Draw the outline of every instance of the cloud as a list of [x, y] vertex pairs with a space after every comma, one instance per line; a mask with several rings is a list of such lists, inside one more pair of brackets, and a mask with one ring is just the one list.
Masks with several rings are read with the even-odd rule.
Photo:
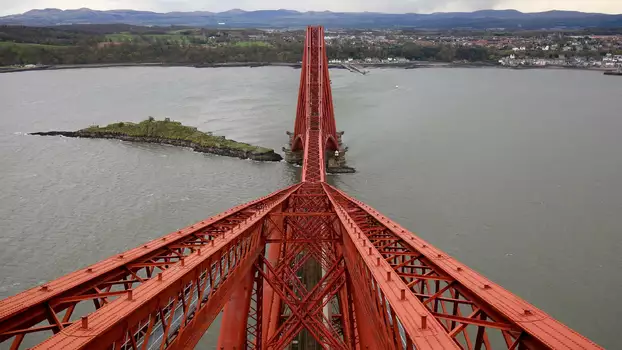
[[555, 9], [574, 10], [593, 12], [622, 13], [622, 0], [369, 0], [365, 1], [355, 0], [253, 0], [116, 0], [0, 0], [0, 15], [20, 13], [36, 8], [55, 8], [69, 9], [85, 7], [102, 10], [113, 9], [129, 9], [148, 10], [161, 12], [176, 11], [192, 11], [196, 10], [211, 11], [223, 11], [235, 8], [240, 8], [248, 10], [285, 8], [305, 11], [312, 10], [321, 11], [325, 10], [338, 11], [370, 11], [399, 13], [408, 12], [428, 13], [433, 12], [470, 11], [485, 9], [506, 9], [510, 8], [528, 12], [543, 11]]

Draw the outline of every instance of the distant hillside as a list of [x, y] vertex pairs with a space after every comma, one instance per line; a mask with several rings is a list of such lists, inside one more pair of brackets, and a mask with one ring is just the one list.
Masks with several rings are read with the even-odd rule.
[[17, 24], [31, 26], [42, 26], [76, 24], [102, 24], [121, 23], [135, 25], [151, 25], [215, 26], [230, 27], [280, 28], [303, 27], [309, 24], [318, 24], [333, 28], [394, 28], [398, 27], [435, 29], [462, 28], [484, 29], [489, 28], [523, 29], [560, 28], [587, 28], [594, 27], [603, 28], [622, 27], [622, 15], [613, 15], [564, 11], [553, 11], [538, 13], [524, 13], [514, 10], [487, 10], [465, 13], [403, 14], [365, 13], [311, 12], [302, 12], [287, 10], [244, 11], [237, 9], [219, 13], [207, 12], [180, 12], [158, 13], [146, 11], [122, 10], [99, 11], [82, 8], [75, 10], [46, 9], [29, 11], [23, 14], [0, 17], [0, 24]]

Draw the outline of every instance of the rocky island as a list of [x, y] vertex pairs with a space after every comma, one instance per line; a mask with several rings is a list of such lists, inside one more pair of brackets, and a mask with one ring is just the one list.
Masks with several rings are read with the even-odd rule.
[[55, 131], [30, 133], [31, 135], [77, 137], [84, 138], [115, 139], [132, 142], [166, 144], [175, 146], [191, 148], [195, 151], [200, 152], [260, 161], [279, 161], [283, 158], [273, 150], [227, 139], [222, 136], [216, 136], [209, 133], [201, 132], [197, 128], [183, 125], [179, 122], [172, 121], [168, 118], [161, 121], [150, 118], [139, 123], [123, 122], [111, 124], [103, 127], [93, 126], [76, 131]]

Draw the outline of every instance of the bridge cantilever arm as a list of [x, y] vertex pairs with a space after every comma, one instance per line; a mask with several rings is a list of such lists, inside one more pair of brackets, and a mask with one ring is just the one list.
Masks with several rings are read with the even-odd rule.
[[[189, 254], [200, 249], [205, 249], [216, 243], [215, 238], [226, 236], [239, 225], [268, 206], [280, 202], [300, 185], [294, 185], [228, 210], [211, 218], [171, 233], [135, 248], [114, 256], [45, 284], [0, 301], [0, 342], [12, 341], [16, 349], [23, 340], [22, 334], [52, 330], [56, 333], [70, 325], [70, 320], [80, 316], [79, 312], [85, 312], [84, 308], [76, 307], [79, 302], [85, 300], [95, 303], [97, 309], [110, 301], [109, 294], [113, 286], [122, 286], [126, 290], [134, 289], [139, 285], [155, 277], [158, 271], [166, 271], [177, 264]], [[40, 322], [51, 319], [49, 327], [40, 327]]]
[[142, 284], [127, 297], [118, 298], [105, 307], [89, 315], [85, 322], [77, 322], [39, 345], [39, 349], [103, 349], [131, 344], [139, 347], [145, 344], [166, 344], [167, 348], [191, 348], [199, 341], [202, 335], [220, 311], [227, 300], [232, 289], [247, 274], [259, 255], [264, 250], [265, 243], [262, 231], [265, 217], [271, 212], [280, 210], [280, 206], [298, 186], [292, 186], [276, 200], [268, 204], [233, 229], [226, 235], [215, 238], [214, 243], [194, 252], [158, 276]]
[[[537, 308], [501, 287], [415, 235], [367, 205], [328, 185], [323, 184], [333, 204], [338, 206], [337, 212], [349, 231], [355, 234], [343, 235], [360, 244], [354, 244], [368, 269], [373, 270], [373, 265], [381, 266], [384, 271], [392, 276], [393, 283], [384, 281], [378, 284], [387, 287], [395, 294], [400, 291], [402, 296], [411, 297], [412, 304], [418, 304], [417, 312], [427, 311], [427, 325], [433, 318], [441, 326], [440, 332], [456, 341], [471, 342], [468, 327], [477, 331], [475, 346], [490, 348], [488, 334], [495, 333], [503, 338], [509, 348], [520, 346], [532, 349], [601, 349], [598, 345], [569, 328]], [[345, 254], [347, 263], [355, 259]], [[394, 310], [395, 302], [388, 302]], [[346, 240], [344, 245], [353, 245]], [[466, 308], [470, 313], [463, 313]]]

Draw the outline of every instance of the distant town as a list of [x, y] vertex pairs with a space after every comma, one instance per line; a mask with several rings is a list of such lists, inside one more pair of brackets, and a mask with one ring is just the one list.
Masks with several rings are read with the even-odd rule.
[[[554, 66], [563, 67], [615, 69], [622, 66], [622, 34], [602, 35], [582, 35], [566, 34], [562, 32], [554, 33], [521, 33], [513, 35], [509, 33], [504, 33], [500, 30], [481, 33], [477, 35], [449, 35], [444, 33], [433, 35], [422, 35], [400, 31], [370, 31], [358, 33], [351, 33], [339, 31], [328, 32], [326, 38], [328, 45], [363, 45], [381, 47], [396, 45], [416, 45], [422, 48], [439, 47], [448, 47], [454, 50], [463, 49], [484, 49], [491, 54], [486, 61], [508, 67], [530, 66], [537, 67]], [[374, 57], [367, 57], [363, 59], [347, 59], [347, 62], [358, 63], [405, 63], [414, 61], [405, 57], [390, 57], [381, 59]], [[338, 63], [344, 61], [336, 59], [332, 63]]]

